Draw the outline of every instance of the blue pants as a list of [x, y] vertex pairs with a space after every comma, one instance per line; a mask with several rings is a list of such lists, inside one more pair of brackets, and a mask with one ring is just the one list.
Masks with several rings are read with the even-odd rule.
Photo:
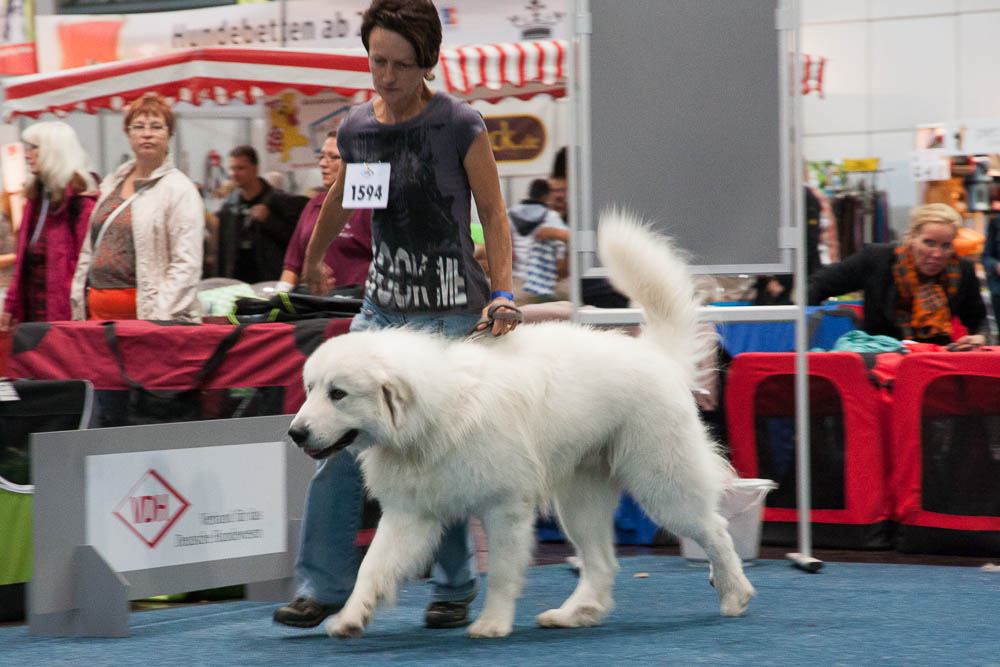
[[[360, 550], [354, 545], [361, 518], [364, 495], [362, 477], [353, 446], [349, 447], [336, 455], [320, 462], [308, 488], [296, 572], [300, 583], [296, 597], [306, 597], [328, 605], [343, 605], [353, 589], [360, 563]], [[477, 591], [478, 580], [474, 549], [466, 521], [445, 529], [432, 570], [433, 600], [438, 601], [453, 601], [467, 599]], [[405, 325], [412, 328], [438, 332], [451, 337], [461, 337], [470, 331], [479, 317], [479, 313], [442, 316], [428, 315], [393, 315], [377, 309], [366, 298], [359, 313], [351, 322], [351, 331]]]

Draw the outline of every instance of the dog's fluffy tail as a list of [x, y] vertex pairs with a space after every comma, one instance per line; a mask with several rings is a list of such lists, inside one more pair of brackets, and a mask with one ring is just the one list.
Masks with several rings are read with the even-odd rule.
[[685, 371], [691, 390], [703, 387], [710, 374], [714, 372], [714, 355], [716, 337], [713, 329], [699, 326], [698, 309], [701, 301], [696, 293], [686, 259], [669, 238], [654, 231], [649, 225], [630, 213], [612, 209], [602, 213], [598, 230], [598, 252], [601, 262], [608, 270], [611, 284], [645, 310], [646, 323], [642, 334], [658, 343]]

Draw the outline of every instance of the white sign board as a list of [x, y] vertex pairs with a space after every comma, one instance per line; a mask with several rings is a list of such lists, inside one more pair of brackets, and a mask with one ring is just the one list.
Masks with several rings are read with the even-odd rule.
[[212, 447], [85, 456], [86, 543], [95, 547], [115, 571], [123, 572], [190, 563], [284, 552], [287, 548], [286, 473], [285, 446], [281, 441]]
[[913, 181], [921, 182], [947, 180], [951, 174], [950, 168], [951, 164], [947, 149], [935, 149], [933, 150], [920, 150], [912, 152], [910, 161], [911, 175]]
[[969, 121], [963, 125], [963, 137], [962, 146], [964, 153], [972, 155], [986, 155], [1000, 153], [1000, 121], [992, 120], [988, 121]]

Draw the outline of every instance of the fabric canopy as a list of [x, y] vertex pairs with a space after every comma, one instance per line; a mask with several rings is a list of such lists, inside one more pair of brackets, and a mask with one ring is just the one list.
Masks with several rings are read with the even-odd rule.
[[[154, 57], [89, 66], [49, 73], [7, 79], [2, 113], [7, 120], [19, 115], [36, 117], [45, 112], [64, 113], [72, 111], [94, 112], [102, 108], [118, 110], [146, 92], [154, 91], [172, 100], [198, 104], [207, 99], [222, 105], [234, 100], [252, 104], [258, 97], [293, 88], [307, 95], [330, 89], [348, 98], [367, 98], [373, 94], [367, 57], [362, 49], [298, 51], [229, 48], [222, 47], [192, 49]], [[431, 86], [467, 99], [495, 100], [512, 96], [526, 98], [541, 93], [562, 96], [565, 92], [566, 42], [559, 39], [534, 42], [476, 45], [443, 49]]]

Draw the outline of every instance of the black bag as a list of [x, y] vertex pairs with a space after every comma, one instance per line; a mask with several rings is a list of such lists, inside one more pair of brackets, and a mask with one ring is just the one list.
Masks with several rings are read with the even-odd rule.
[[234, 323], [273, 322], [292, 321], [317, 318], [330, 319], [351, 318], [360, 311], [363, 293], [363, 285], [350, 285], [336, 288], [326, 295], [318, 296], [296, 292], [279, 292], [268, 298], [243, 297], [236, 300], [233, 313], [228, 318]]
[[237, 342], [245, 325], [239, 325], [222, 340], [197, 374], [193, 388], [178, 390], [151, 390], [143, 387], [128, 376], [117, 342], [114, 321], [104, 323], [106, 341], [118, 366], [122, 378], [129, 386], [127, 402], [123, 407], [125, 413], [118, 418], [114, 415], [102, 416], [102, 425], [136, 425], [190, 421], [196, 421], [202, 418], [200, 401], [203, 385], [221, 364], [227, 353]]

